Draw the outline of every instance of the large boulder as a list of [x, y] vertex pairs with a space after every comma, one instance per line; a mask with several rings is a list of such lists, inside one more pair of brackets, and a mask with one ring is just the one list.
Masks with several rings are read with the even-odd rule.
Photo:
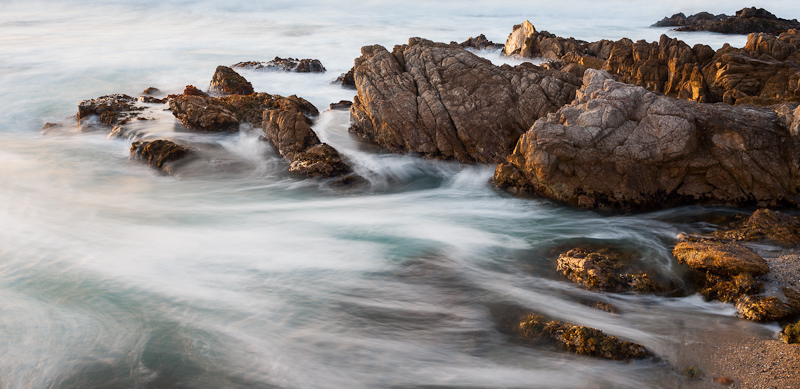
[[228, 66], [218, 66], [212, 78], [209, 89], [209, 92], [218, 95], [249, 95], [255, 92], [254, 91], [252, 84]]
[[528, 63], [515, 67], [506, 65], [498, 67], [460, 47], [412, 37], [407, 45], [396, 46], [392, 53], [380, 45], [362, 47], [362, 57], [356, 59], [354, 74], [358, 93], [351, 108], [352, 132], [362, 138], [395, 152], [409, 152], [432, 158], [454, 159], [464, 162], [499, 162], [511, 151], [517, 139], [536, 119], [556, 110], [573, 99], [580, 80], [570, 74], [540, 68]]
[[519, 140], [512, 154], [497, 168], [493, 180], [500, 187], [515, 193], [530, 193], [589, 208], [648, 209], [691, 203], [725, 204], [736, 206], [756, 205], [770, 207], [799, 204], [797, 148], [790, 132], [791, 120], [780, 117], [774, 110], [690, 102], [650, 92], [643, 88], [615, 81], [608, 72], [589, 69], [586, 73], [583, 87], [573, 103], [539, 120]]

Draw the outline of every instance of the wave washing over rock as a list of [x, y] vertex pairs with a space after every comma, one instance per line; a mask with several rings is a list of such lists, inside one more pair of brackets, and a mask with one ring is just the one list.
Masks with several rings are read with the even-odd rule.
[[[722, 13], [730, 6], [701, 0], [690, 7], [653, 3], [567, 1], [520, 8], [519, 2], [296, 2], [196, 1], [189, 4], [145, 0], [133, 3], [42, 0], [4, 3], [0, 15], [0, 106], [0, 267], [1, 387], [15, 388], [163, 387], [168, 388], [299, 388], [468, 387], [615, 388], [785, 387], [797, 384], [800, 272], [796, 253], [800, 230], [796, 215], [797, 31], [745, 36], [675, 31], [643, 24], [678, 11]], [[773, 0], [758, 5], [781, 17], [797, 17], [795, 3]], [[494, 173], [511, 172], [504, 182], [529, 196], [512, 196], [490, 181]], [[742, 205], [790, 208], [753, 210]]]

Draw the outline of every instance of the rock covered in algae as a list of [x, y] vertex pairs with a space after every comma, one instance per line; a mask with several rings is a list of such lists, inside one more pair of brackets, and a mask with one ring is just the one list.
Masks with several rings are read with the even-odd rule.
[[531, 314], [522, 318], [519, 327], [519, 334], [523, 339], [536, 341], [543, 340], [555, 343], [569, 351], [582, 355], [614, 360], [620, 360], [652, 358], [653, 354], [643, 346], [631, 342], [620, 340], [616, 337], [607, 335], [595, 328], [571, 324], [555, 320], [549, 320], [538, 314]]
[[800, 343], [800, 322], [796, 322], [798, 323], [794, 323], [786, 325], [779, 334], [780, 340], [788, 344], [796, 343]]
[[605, 249], [593, 250], [586, 248], [576, 248], [560, 255], [557, 261], [557, 271], [572, 281], [581, 285], [587, 289], [597, 291], [614, 292], [618, 293], [632, 291], [642, 293], [651, 293], [663, 291], [663, 287], [659, 285], [645, 273], [632, 271], [627, 266], [631, 259], [620, 253]]
[[744, 296], [737, 301], [736, 306], [740, 316], [748, 320], [764, 322], [769, 321], [773, 321], [785, 319], [792, 316], [797, 313], [791, 306], [775, 297], [751, 296]]
[[673, 255], [680, 263], [685, 264], [696, 270], [706, 271], [725, 276], [732, 277], [742, 273], [749, 273], [755, 276], [766, 274], [769, 270], [767, 263], [759, 256], [748, 248], [735, 243], [725, 242], [709, 239], [702, 239], [695, 241], [686, 241], [678, 243], [673, 250]]
[[768, 209], [758, 209], [752, 215], [732, 229], [715, 231], [712, 236], [721, 239], [738, 241], [759, 242], [770, 242], [785, 246], [789, 246], [800, 245], [800, 221], [795, 217], [776, 211]]
[[143, 161], [155, 168], [166, 173], [171, 171], [171, 163], [182, 159], [190, 155], [191, 151], [187, 148], [169, 140], [155, 140], [151, 141], [137, 141], [132, 144], [130, 151], [131, 155], [135, 158]]

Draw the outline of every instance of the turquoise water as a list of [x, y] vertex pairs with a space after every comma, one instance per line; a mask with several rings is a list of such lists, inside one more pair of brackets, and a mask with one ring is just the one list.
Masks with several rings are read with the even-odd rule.
[[[314, 127], [321, 138], [337, 147], [370, 182], [366, 189], [344, 190], [319, 181], [288, 177], [285, 162], [248, 127], [228, 137], [175, 133], [176, 123], [168, 113], [142, 127], [144, 137], [177, 137], [202, 144], [206, 161], [184, 166], [175, 177], [161, 175], [129, 158], [130, 140], [107, 138], [105, 133], [78, 133], [71, 118], [81, 100], [111, 93], [137, 94], [150, 85], [173, 94], [189, 83], [205, 89], [216, 66], [283, 56], [320, 59], [329, 71], [322, 75], [243, 72], [259, 91], [306, 97], [323, 111], [331, 102], [352, 98], [354, 93], [329, 84], [351, 66], [363, 44], [400, 45], [413, 35], [448, 42], [482, 34], [502, 44], [514, 24], [530, 19], [538, 28], [581, 39], [622, 38], [655, 40], [667, 30], [648, 28], [651, 23], [679, 11], [732, 12], [748, 4], [689, 2], [654, 4], [634, 2], [568, 2], [557, 7], [533, 2], [336, 2], [251, 4], [247, 2], [47, 2], [27, 1], [0, 4], [0, 216], [0, 386], [10, 388], [124, 387], [251, 388], [564, 387], [681, 387], [687, 384], [676, 370], [689, 362], [683, 355], [683, 345], [702, 339], [709, 332], [771, 336], [776, 329], [735, 320], [732, 306], [702, 301], [697, 295], [671, 298], [625, 295], [592, 295], [556, 277], [552, 249], [581, 242], [610, 243], [638, 251], [643, 264], [679, 285], [682, 271], [668, 254], [678, 232], [714, 227], [702, 221], [705, 213], [730, 214], [732, 210], [691, 207], [651, 214], [613, 216], [566, 208], [544, 200], [511, 198], [488, 185], [494, 166], [471, 166], [363, 151], [347, 134], [348, 112], [324, 111]], [[625, 364], [596, 360], [514, 342], [497, 324], [497, 313], [505, 307], [532, 309], [642, 343], [659, 354], [663, 360]], [[741, 47], [745, 38], [702, 33], [677, 37], [718, 47], [726, 41]], [[582, 305], [586, 299], [611, 301], [622, 313], [611, 315]], [[793, 2], [777, 1], [762, 5], [780, 16], [795, 18]], [[42, 134], [44, 122], [63, 122], [67, 128]], [[502, 63], [495, 52], [480, 54]]]

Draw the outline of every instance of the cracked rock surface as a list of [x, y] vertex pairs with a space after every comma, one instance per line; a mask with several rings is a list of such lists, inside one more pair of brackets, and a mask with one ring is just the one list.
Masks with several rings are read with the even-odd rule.
[[498, 67], [458, 46], [434, 42], [412, 37], [407, 45], [396, 46], [392, 52], [379, 45], [362, 47], [362, 57], [355, 60], [354, 76], [358, 94], [351, 108], [352, 132], [363, 139], [379, 145], [394, 152], [411, 152], [430, 158], [455, 159], [464, 162], [496, 163], [504, 159], [511, 151], [519, 136], [529, 128], [536, 119], [556, 110], [573, 99], [581, 81], [570, 74], [544, 69], [527, 63], [514, 67], [506, 65]]
[[798, 205], [800, 198], [797, 193], [798, 175], [796, 136], [796, 105], [788, 104], [767, 109], [698, 103], [669, 97], [616, 81], [606, 71], [586, 70], [583, 86], [572, 103], [538, 121], [520, 138], [514, 151], [497, 169], [493, 179], [498, 186], [514, 193], [531, 193], [589, 208], [617, 208], [632, 210], [652, 209], [692, 203], [771, 207]]

